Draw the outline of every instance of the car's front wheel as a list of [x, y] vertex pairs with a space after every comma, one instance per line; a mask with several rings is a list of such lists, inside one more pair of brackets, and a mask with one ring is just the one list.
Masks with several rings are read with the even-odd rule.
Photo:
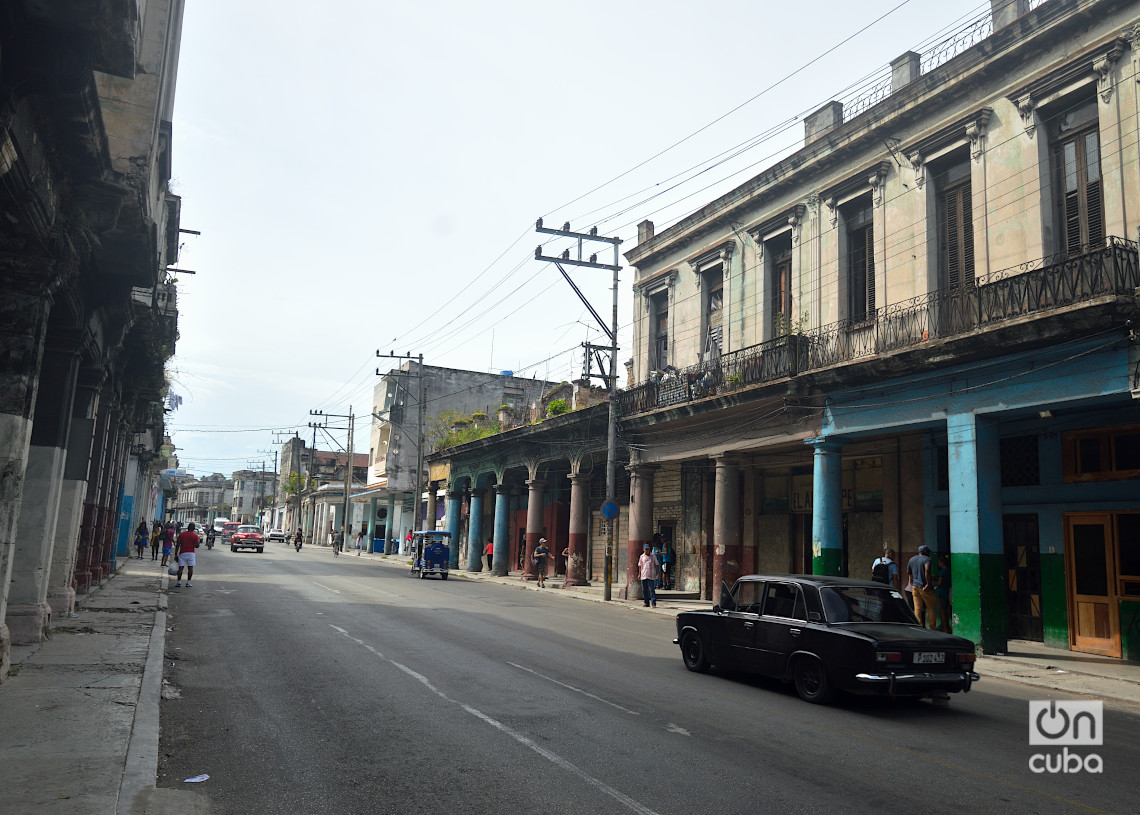
[[233, 545], [231, 545], [230, 550], [231, 548], [231, 552], [236, 553], [237, 549], [237, 547]]
[[264, 549], [263, 547], [257, 547], [257, 552], [259, 553], [263, 553]]
[[681, 640], [681, 647], [684, 664], [691, 671], [701, 673], [707, 672], [711, 666], [707, 656], [705, 647], [702, 639], [695, 631], [689, 630], [684, 633]]
[[818, 704], [825, 704], [833, 699], [835, 692], [820, 661], [813, 657], [803, 656], [796, 660], [793, 672], [794, 684], [798, 695], [807, 702]]

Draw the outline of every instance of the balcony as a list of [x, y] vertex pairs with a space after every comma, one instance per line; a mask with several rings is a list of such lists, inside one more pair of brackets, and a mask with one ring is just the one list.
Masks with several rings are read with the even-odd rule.
[[1055, 255], [989, 274], [963, 289], [938, 291], [876, 310], [873, 318], [858, 322], [842, 321], [806, 333], [790, 335], [723, 355], [718, 361], [655, 373], [649, 381], [620, 393], [619, 404], [623, 417], [711, 397], [839, 365], [920, 347], [934, 340], [948, 340], [1055, 312], [1100, 298], [1121, 295], [1134, 296], [1140, 283], [1137, 243], [1110, 236], [1105, 245], [1076, 256]]

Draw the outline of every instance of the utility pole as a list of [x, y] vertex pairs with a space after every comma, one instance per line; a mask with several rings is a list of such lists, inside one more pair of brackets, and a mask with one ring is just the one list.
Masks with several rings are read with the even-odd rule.
[[[272, 453], [274, 457], [273, 472], [273, 488], [272, 493], [275, 507], [278, 488], [278, 472], [277, 468], [278, 460], [278, 452], [276, 449], [272, 451], [258, 451], [260, 453], [267, 454]], [[270, 521], [270, 528], [275, 528], [277, 525], [274, 519]], [[275, 509], [273, 515], [276, 513], [276, 509]]]
[[[420, 496], [422, 491], [423, 479], [425, 404], [425, 391], [423, 367], [423, 354], [413, 355], [409, 352], [402, 355], [397, 355], [391, 350], [388, 355], [382, 355], [378, 348], [376, 352], [376, 357], [404, 360], [416, 360], [418, 364], [416, 375], [419, 381], [419, 388], [417, 406], [417, 454], [416, 471], [413, 481], [414, 506], [413, 515], [413, 528], [420, 530], [425, 528], [422, 524], [426, 522], [420, 520]], [[376, 374], [382, 376], [381, 370], [377, 367]], [[431, 519], [433, 529], [435, 519]]]
[[[327, 419], [331, 418], [340, 419], [345, 419], [349, 422], [346, 427], [334, 427], [330, 429], [347, 429], [346, 462], [342, 516], [340, 530], [341, 535], [347, 534], [352, 475], [352, 457], [354, 416], [351, 405], [348, 414], [327, 414], [320, 410], [310, 410], [310, 415], [320, 417], [326, 421], [309, 424], [314, 428], [314, 448], [311, 458], [315, 457], [315, 445], [316, 429], [328, 429]], [[340, 444], [330, 437], [336, 445]]]
[[[558, 257], [544, 255], [540, 244], [535, 251], [535, 259], [553, 263], [610, 339], [609, 376], [602, 375], [609, 387], [609, 410], [607, 436], [606, 502], [616, 508], [616, 474], [617, 368], [618, 292], [620, 265], [620, 238], [600, 236], [594, 226], [587, 234], [571, 231], [569, 221], [559, 230], [543, 227], [543, 218], [536, 220], [536, 232], [575, 239], [577, 243], [577, 259], [572, 259], [568, 248]], [[599, 269], [607, 269], [613, 271], [611, 323], [609, 327], [588, 301], [561, 264]], [[606, 534], [604, 600], [610, 601], [612, 596], [615, 515], [612, 519], [606, 518]], [[586, 241], [608, 243], [613, 246], [614, 260], [612, 265], [597, 262], [597, 254], [591, 254], [588, 260], [583, 260], [583, 246]]]

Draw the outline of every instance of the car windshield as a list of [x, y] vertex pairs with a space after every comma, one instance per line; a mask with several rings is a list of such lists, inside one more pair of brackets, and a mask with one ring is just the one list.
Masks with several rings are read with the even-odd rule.
[[260, 531], [259, 527], [253, 526], [240, 526], [237, 531], [241, 533], [256, 533]]
[[889, 587], [880, 588], [857, 586], [831, 586], [821, 588], [820, 595], [828, 623], [872, 622], [885, 623], [915, 623], [916, 620], [901, 593]]

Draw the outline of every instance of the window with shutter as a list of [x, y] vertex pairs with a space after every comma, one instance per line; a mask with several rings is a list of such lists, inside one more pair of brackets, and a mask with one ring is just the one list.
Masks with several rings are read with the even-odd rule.
[[1095, 127], [1058, 139], [1053, 152], [1057, 190], [1058, 221], [1061, 226], [1063, 245], [1060, 250], [1069, 255], [1081, 254], [1103, 245], [1105, 236], [1099, 149], [1099, 132]]
[[956, 290], [972, 286], [974, 282], [974, 249], [972, 215], [972, 183], [967, 179], [943, 191], [939, 198], [939, 233], [941, 285], [943, 289]]
[[770, 314], [773, 338], [790, 333], [792, 325], [792, 255], [791, 232], [786, 232], [765, 241], [765, 253], [771, 260], [769, 283], [768, 288], [769, 292]]
[[866, 322], [873, 319], [876, 305], [873, 220], [873, 210], [869, 197], [855, 201], [844, 210], [844, 219], [847, 235], [848, 313], [848, 318], [854, 322]]

